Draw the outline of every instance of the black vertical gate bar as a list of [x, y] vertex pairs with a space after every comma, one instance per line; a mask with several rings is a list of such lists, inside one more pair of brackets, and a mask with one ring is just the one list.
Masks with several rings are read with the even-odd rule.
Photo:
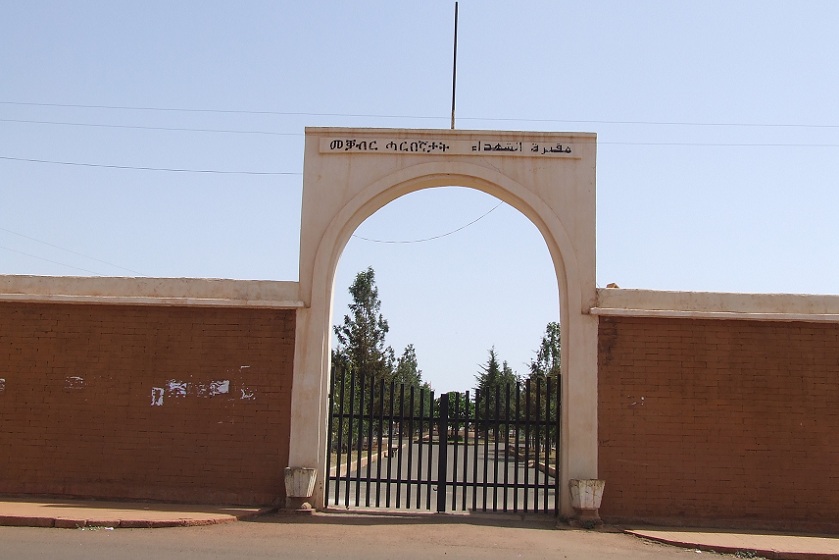
[[481, 389], [476, 389], [475, 395], [474, 418], [474, 434], [473, 457], [473, 462], [472, 509], [473, 511], [477, 510], [478, 480], [478, 461], [480, 425], [478, 420], [482, 394]]
[[560, 466], [559, 462], [560, 454], [561, 432], [561, 377], [557, 377], [556, 388], [556, 418], [553, 424], [556, 430], [555, 444], [556, 448], [554, 461], [555, 477], [555, 512], [559, 516], [560, 506], [560, 494], [561, 490], [560, 481]]
[[495, 407], [493, 423], [494, 439], [493, 475], [493, 511], [497, 511], [498, 501], [498, 492], [499, 488], [498, 484], [499, 472], [499, 459], [498, 455], [499, 451], [499, 438], [500, 416], [500, 385], [495, 385]]
[[400, 383], [399, 416], [399, 427], [397, 448], [397, 470], [396, 493], [396, 508], [400, 508], [402, 487], [402, 452], [404, 425], [405, 402], [405, 387], [404, 383]]
[[510, 419], [511, 415], [510, 402], [511, 396], [510, 385], [508, 382], [505, 386], [505, 409], [504, 444], [504, 484], [503, 507], [504, 512], [508, 511], [509, 477], [510, 445]]
[[385, 386], [383, 378], [379, 383], [379, 392], [380, 398], [379, 400], [377, 446], [377, 470], [376, 493], [376, 497], [375, 501], [376, 507], [380, 507], [381, 488], [382, 468], [383, 457], [382, 450], [384, 427], [384, 416]]
[[417, 483], [416, 506], [417, 509], [421, 509], [421, 504], [422, 486], [421, 477], [423, 462], [423, 450], [425, 445], [423, 440], [424, 436], [424, 421], [425, 400], [426, 390], [421, 388], [420, 390], [419, 409], [419, 427], [417, 443], [418, 448], [417, 459], [417, 473], [418, 479]]
[[371, 499], [372, 458], [373, 440], [373, 435], [375, 392], [376, 381], [371, 378], [370, 385], [370, 393], [368, 401], [369, 412], [367, 418], [367, 425], [368, 425], [366, 442], [367, 448], [366, 482], [365, 483], [365, 506], [369, 508]]
[[335, 483], [335, 505], [340, 504], [340, 477], [342, 473], [343, 463], [343, 444], [344, 422], [345, 385], [346, 371], [342, 366], [341, 368], [340, 393], [338, 427], [337, 432], [338, 436], [337, 447], [336, 472]]
[[407, 475], [406, 498], [406, 508], [410, 508], [411, 504], [411, 494], [413, 483], [412, 469], [413, 465], [413, 450], [414, 446], [413, 441], [414, 434], [415, 406], [415, 386], [411, 384], [409, 391], [409, 402], [408, 433]]
[[345, 495], [344, 497], [345, 507], [349, 508], [350, 494], [350, 473], [352, 465], [353, 431], [354, 423], [355, 383], [356, 377], [354, 371], [350, 377], [349, 411], [347, 445], [347, 455], [345, 487]]
[[514, 484], [513, 507], [514, 511], [518, 512], [519, 476], [519, 454], [520, 432], [521, 406], [520, 407], [521, 388], [521, 384], [516, 382], [515, 410], [516, 408], [515, 427], [515, 434], [514, 463], [515, 467], [514, 472]]
[[392, 459], [390, 452], [392, 450], [393, 432], [394, 400], [395, 386], [392, 380], [389, 385], [389, 411], [387, 419], [388, 421], [388, 454], [387, 471], [386, 492], [385, 501], [386, 507], [390, 507], [391, 497]]
[[442, 393], [440, 397], [438, 437], [438, 454], [437, 477], [437, 513], [444, 513], [446, 508], [447, 457], [448, 449], [448, 427], [449, 397], [448, 393]]
[[357, 416], [358, 423], [356, 449], [357, 447], [356, 458], [356, 467], [355, 471], [356, 475], [355, 494], [355, 506], [358, 507], [361, 503], [360, 495], [362, 476], [362, 459], [364, 426], [365, 384], [365, 373], [361, 370], [360, 375], [358, 391], [359, 399], [359, 404]]
[[470, 416], [470, 392], [466, 390], [464, 398], [464, 434], [463, 457], [463, 464], [462, 509], [464, 512], [467, 508], [467, 492], [468, 470], [469, 431], [471, 414]]
[[328, 506], [330, 488], [329, 483], [331, 478], [332, 454], [334, 439], [333, 433], [335, 412], [334, 408], [335, 374], [336, 371], [335, 364], [332, 364], [330, 379], [330, 388], [328, 402], [328, 409], [329, 413], [328, 422], [328, 448], [327, 452], [326, 479], [326, 486], [325, 493], [327, 505]]
[[489, 465], [488, 461], [489, 457], [489, 435], [490, 429], [489, 425], [490, 411], [490, 400], [489, 395], [485, 395], [485, 409], [483, 418], [484, 438], [484, 452], [483, 485], [483, 503], [482, 510], [486, 512], [488, 499], [488, 491]]
[[434, 426], [434, 410], [435, 406], [434, 392], [429, 392], [429, 420], [428, 424], [429, 432], [428, 443], [427, 478], [426, 509], [431, 510], [432, 474], [433, 442]]
[[545, 411], [544, 425], [545, 439], [544, 450], [545, 454], [544, 459], [544, 472], [545, 476], [544, 483], [544, 490], [543, 509], [546, 513], [548, 511], [550, 483], [549, 485], [550, 453], [552, 441], [551, 416], [551, 382], [550, 377], [546, 378], [545, 401]]
[[528, 488], [529, 484], [530, 444], [531, 400], [531, 384], [530, 379], [525, 381], [525, 425], [524, 423], [525, 432], [524, 444], [525, 450], [525, 458], [524, 485], [525, 487], [523, 508], [525, 512], [528, 511], [529, 501], [529, 492]]
[[533, 483], [533, 507], [534, 511], [539, 511], [542, 503], [541, 490], [542, 486], [541, 477], [544, 475], [539, 467], [541, 456], [543, 432], [542, 419], [543, 415], [542, 400], [541, 396], [543, 388], [543, 381], [539, 376], [535, 380], [536, 389], [535, 387], [534, 417], [533, 456], [533, 474], [534, 478]]
[[451, 507], [452, 511], [457, 511], [457, 500], [458, 486], [457, 482], [458, 462], [458, 451], [460, 439], [460, 403], [461, 399], [459, 393], [453, 393], [455, 400], [452, 427], [454, 437], [453, 444], [452, 479], [452, 498]]
[[542, 416], [541, 394], [542, 382], [542, 378], [536, 377], [536, 400], [535, 404], [536, 412], [536, 419], [534, 445], [534, 511], [538, 511], [540, 502], [539, 498], [540, 482], [539, 483], [540, 476], [539, 461], [541, 457], [541, 440], [543, 429], [541, 422]]

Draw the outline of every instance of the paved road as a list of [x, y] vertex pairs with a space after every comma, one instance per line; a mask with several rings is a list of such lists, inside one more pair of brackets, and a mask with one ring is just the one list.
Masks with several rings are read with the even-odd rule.
[[652, 560], [674, 558], [697, 558], [696, 552], [647, 542], [625, 534], [554, 529], [554, 520], [538, 516], [525, 520], [507, 515], [362, 515], [331, 514], [302, 517], [287, 514], [265, 517], [253, 522], [241, 522], [203, 527], [97, 530], [0, 527], [0, 560], [30, 560], [48, 558], [72, 559], [147, 560], [151, 558], [190, 560], [292, 559], [299, 560], [330, 558], [344, 560], [423, 560], [446, 558], [491, 560], [532, 559], [598, 560], [603, 559]]
[[[555, 480], [522, 460], [516, 461], [512, 455], [508, 456], [503, 443], [491, 444], [466, 447], [449, 444], [447, 448], [447, 482], [446, 511], [492, 510], [505, 511], [555, 511]], [[377, 462], [375, 452], [371, 454], [373, 460], [368, 463], [366, 450], [362, 452], [361, 478], [371, 477], [372, 482], [348, 483], [343, 479], [336, 487], [334, 482], [330, 483], [328, 502], [330, 506], [347, 507], [383, 507], [405, 509], [429, 509], [437, 512], [437, 470], [439, 445], [411, 443], [404, 446], [400, 452]], [[499, 486], [515, 484], [535, 486], [535, 488], [504, 489]], [[353, 477], [358, 467], [357, 455], [353, 452], [351, 468]], [[396, 484], [396, 480], [420, 480], [411, 484]], [[483, 481], [489, 481], [489, 486], [483, 488]]]

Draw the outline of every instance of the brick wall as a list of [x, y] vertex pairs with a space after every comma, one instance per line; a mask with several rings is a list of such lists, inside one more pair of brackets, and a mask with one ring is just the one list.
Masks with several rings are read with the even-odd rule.
[[245, 504], [265, 504], [284, 497], [283, 470], [287, 465], [295, 322], [295, 310], [14, 303], [1, 303], [0, 308], [0, 462], [0, 494], [33, 494]]
[[839, 325], [821, 323], [601, 317], [599, 331], [599, 476], [607, 481], [601, 515], [612, 520], [638, 520], [750, 526], [839, 529]]

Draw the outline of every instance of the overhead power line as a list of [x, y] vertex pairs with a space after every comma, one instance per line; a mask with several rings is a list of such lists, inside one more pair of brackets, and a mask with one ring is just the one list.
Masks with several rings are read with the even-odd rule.
[[[161, 131], [192, 132], [236, 134], [268, 135], [290, 137], [304, 137], [304, 133], [266, 131], [258, 130], [216, 129], [172, 127], [160, 127], [133, 125], [122, 125], [91, 123], [13, 119], [0, 118], [0, 122], [70, 126], [121, 129], [131, 129]], [[732, 147], [839, 147], [839, 144], [785, 143], [707, 143], [685, 142], [672, 142], [614, 141], [598, 140], [598, 144], [653, 146], [709, 146]], [[594, 121], [572, 121], [581, 123]], [[45, 163], [63, 163], [61, 162], [51, 162], [45, 161]], [[154, 170], [164, 171], [165, 169], [155, 169]]]
[[0, 249], [16, 253], [33, 258], [66, 267], [85, 272], [90, 273], [97, 276], [101, 276], [101, 274], [97, 272], [87, 269], [70, 265], [57, 261], [34, 255], [21, 251], [0, 245]]
[[711, 143], [689, 142], [644, 142], [598, 141], [597, 145], [619, 145], [642, 146], [681, 147], [785, 147], [828, 148], [839, 147], [839, 144], [788, 143]]
[[[177, 168], [144, 166], [137, 166], [54, 160], [5, 156], [0, 155], [0, 160], [24, 162], [29, 163], [97, 168], [144, 171], [202, 174], [267, 176], [302, 176], [303, 172], [260, 171]], [[677, 147], [720, 147], [743, 148], [838, 148], [839, 144], [835, 143], [734, 143], [668, 142], [618, 141], [598, 140], [596, 144], [603, 145]]]
[[301, 176], [302, 172], [248, 171], [233, 171], [223, 170], [201, 169], [172, 168], [141, 166], [135, 166], [91, 163], [50, 160], [4, 156], [0, 156], [0, 160], [19, 161], [23, 162], [72, 166], [119, 169], [134, 170], [172, 172], [184, 173], [217, 174], [254, 175], [276, 176], [279, 175], [294, 175]]
[[[0, 100], [1, 105], [96, 109], [199, 113], [264, 115], [289, 116], [368, 118], [447, 120], [445, 115], [411, 115], [356, 113], [337, 113], [293, 111], [257, 110], [159, 107], [151, 106], [106, 105], [55, 103], [46, 103]], [[663, 126], [730, 127], [783, 128], [826, 129], [839, 129], [839, 124], [768, 123], [675, 121], [641, 120], [569, 119], [506, 117], [467, 117], [459, 116], [457, 120], [499, 122], [533, 122], [579, 124], [640, 125]]]
[[[63, 247], [24, 234], [0, 227], [0, 231], [2, 231], [39, 243], [79, 256], [113, 267], [141, 276], [145, 276], [143, 273], [94, 257]], [[79, 269], [84, 271], [91, 272], [84, 269]], [[34, 257], [38, 259], [42, 257]], [[63, 265], [67, 267], [71, 265]]]
[[426, 238], [413, 240], [381, 240], [368, 238], [353, 234], [353, 237], [369, 242], [385, 244], [410, 244], [426, 242], [443, 238], [454, 234], [463, 230], [476, 223], [487, 216], [502, 205], [504, 201], [502, 201], [485, 213], [474, 220], [464, 225], [446, 233]]
[[196, 132], [239, 134], [269, 135], [280, 136], [304, 136], [304, 133], [279, 132], [259, 130], [214, 129], [198, 128], [168, 127], [145, 126], [135, 125], [125, 125], [75, 122], [13, 119], [0, 118], [0, 122], [70, 126], [102, 128], [127, 129], [152, 130], [161, 131]]
[[0, 104], [11, 105], [92, 109], [125, 110], [172, 112], [230, 114], [265, 115], [288, 116], [326, 116], [330, 117], [383, 118], [441, 119], [446, 117], [423, 115], [415, 115], [411, 116], [397, 115], [356, 114], [348, 113], [324, 113], [292, 111], [258, 110], [188, 108], [179, 108], [143, 106], [97, 105], [23, 102], [12, 101], [0, 101]]

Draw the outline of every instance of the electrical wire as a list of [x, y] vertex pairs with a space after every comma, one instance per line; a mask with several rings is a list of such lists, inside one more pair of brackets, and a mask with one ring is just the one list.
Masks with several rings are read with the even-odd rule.
[[686, 147], [791, 147], [826, 148], [839, 147], [839, 144], [785, 143], [710, 143], [688, 142], [633, 142], [611, 141], [602, 141], [598, 140], [597, 145], [616, 145], [639, 146]]
[[34, 255], [21, 251], [0, 245], [0, 249], [16, 253], [44, 261], [63, 266], [77, 270], [90, 273], [97, 276], [103, 276], [100, 273], [87, 269], [70, 265], [57, 261]]
[[[51, 107], [183, 112], [249, 114], [258, 115], [368, 117], [375, 118], [442, 118], [424, 115], [391, 115], [297, 112], [175, 108], [109, 105], [96, 105], [0, 101], [0, 104]], [[161, 172], [234, 175], [301, 176], [301, 172], [201, 169], [122, 165], [7, 156], [0, 156], [0, 160], [57, 165]], [[817, 128], [828, 129], [839, 128], [839, 125], [819, 125], [752, 123], [717, 123], [685, 122], [534, 119], [507, 118], [461, 117], [460, 120], [508, 121], [638, 125], [676, 126]], [[13, 119], [0, 118], [0, 122], [105, 128], [236, 134], [246, 134], [301, 137], [303, 133], [278, 132], [263, 130], [216, 129], [209, 128], [164, 127], [41, 120]], [[756, 142], [735, 143], [727, 142], [659, 142], [598, 140], [599, 145], [632, 146], [689, 147], [725, 147], [738, 148], [747, 147], [770, 148], [838, 148], [838, 143], [778, 143]]]
[[[31, 163], [111, 169], [182, 173], [205, 174], [268, 176], [303, 176], [302, 172], [259, 171], [174, 168], [91, 163], [5, 156], [0, 155], [0, 160], [15, 161]], [[743, 148], [838, 148], [839, 144], [833, 143], [721, 143], [677, 142], [630, 142], [598, 140], [597, 145], [679, 147], [720, 147]]]
[[0, 122], [4, 122], [28, 124], [37, 124], [71, 126], [102, 128], [129, 129], [186, 132], [204, 132], [211, 133], [244, 134], [286, 136], [294, 136], [303, 137], [304, 133], [279, 132], [259, 130], [212, 129], [194, 128], [166, 127], [162, 127], [131, 125], [123, 125], [92, 123], [71, 122], [61, 121], [52, 121], [0, 118]]
[[269, 176], [288, 175], [302, 176], [302, 172], [238, 171], [176, 168], [170, 168], [105, 164], [99, 164], [80, 162], [75, 162], [4, 156], [0, 156], [0, 160], [19, 161], [23, 162], [60, 165], [130, 170], [155, 171], [186, 173], [211, 174], [255, 175]]
[[24, 234], [0, 227], [0, 231], [2, 231], [39, 243], [79, 256], [96, 261], [100, 263], [132, 273], [141, 276], [146, 276], [141, 272], [134, 270], [88, 255], [35, 238]]
[[323, 113], [284, 111], [262, 110], [209, 109], [189, 108], [175, 108], [140, 106], [98, 105], [76, 104], [44, 103], [11, 101], [0, 101], [0, 104], [12, 105], [70, 108], [105, 109], [112, 110], [128, 110], [170, 112], [205, 113], [229, 114], [267, 115], [286, 116], [312, 116], [335, 117], [374, 118], [403, 118], [426, 119], [441, 119], [445, 117], [422, 115], [409, 116], [401, 115], [350, 114], [346, 113]]
[[[290, 116], [331, 117], [404, 119], [435, 119], [444, 120], [449, 117], [441, 115], [405, 115], [338, 113], [327, 113], [296, 111], [251, 110], [220, 109], [180, 108], [144, 106], [76, 104], [27, 102], [0, 100], [1, 105], [72, 108], [174, 112], [236, 114]], [[739, 123], [680, 121], [609, 120], [577, 120], [542, 118], [498, 117], [458, 117], [459, 121], [535, 122], [581, 124], [651, 125], [656, 126], [738, 127], [839, 129], [839, 124], [762, 123]]]
[[352, 236], [361, 240], [375, 243], [388, 244], [411, 244], [431, 241], [443, 238], [454, 234], [463, 230], [476, 223], [487, 216], [502, 205], [504, 201], [502, 201], [485, 213], [474, 220], [456, 229], [446, 233], [427, 238], [414, 240], [381, 240], [368, 238], [353, 234]]

